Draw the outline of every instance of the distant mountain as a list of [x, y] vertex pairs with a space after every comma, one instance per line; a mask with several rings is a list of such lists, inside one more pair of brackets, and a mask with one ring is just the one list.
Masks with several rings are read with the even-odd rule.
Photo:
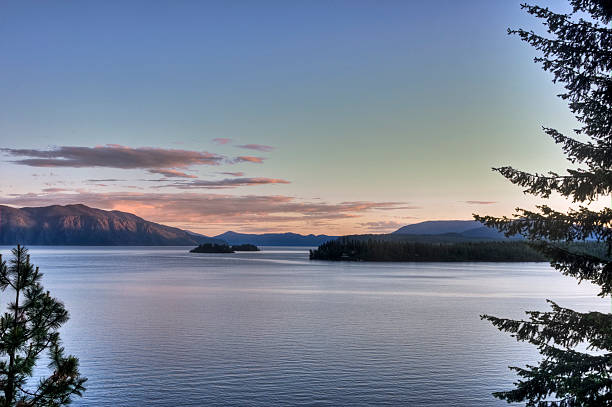
[[317, 246], [326, 242], [337, 238], [337, 236], [317, 235], [302, 235], [294, 233], [277, 233], [255, 234], [246, 234], [229, 231], [222, 234], [215, 236], [215, 238], [223, 240], [232, 245], [247, 244], [247, 243], [259, 246]]
[[442, 220], [438, 221], [426, 221], [414, 224], [412, 224], [402, 227], [391, 234], [410, 234], [427, 235], [453, 233], [461, 233], [473, 229], [482, 227], [482, 223], [472, 220]]
[[370, 240], [396, 242], [410, 242], [433, 243], [456, 243], [465, 242], [486, 241], [493, 240], [485, 237], [484, 238], [464, 236], [463, 234], [453, 233], [446, 233], [444, 234], [425, 234], [421, 235], [413, 234], [374, 234], [352, 235], [342, 236], [354, 240], [365, 241]]
[[135, 215], [119, 211], [107, 211], [78, 204], [76, 205], [16, 208], [0, 205], [0, 245], [13, 245], [17, 244], [36, 245], [190, 245], [194, 246], [203, 243], [221, 243], [218, 239], [147, 221]]
[[405, 226], [391, 233], [394, 235], [437, 235], [456, 234], [466, 238], [475, 239], [505, 239], [504, 234], [494, 229], [484, 226], [480, 222], [469, 220], [445, 220], [443, 221], [427, 221]]
[[[107, 211], [78, 204], [76, 205], [16, 208], [0, 205], [0, 245], [14, 245], [18, 243], [29, 245], [144, 245], [156, 246], [181, 245], [195, 246], [205, 243], [237, 245], [250, 244], [261, 246], [318, 246], [339, 236], [287, 233], [246, 234], [231, 231], [212, 237], [147, 221], [135, 215], [119, 211]], [[476, 240], [505, 239], [502, 234], [475, 221], [467, 220], [453, 220], [449, 221], [428, 221], [405, 226], [388, 235], [361, 235], [355, 238], [364, 239], [374, 238], [388, 240], [435, 241], [451, 242]]]

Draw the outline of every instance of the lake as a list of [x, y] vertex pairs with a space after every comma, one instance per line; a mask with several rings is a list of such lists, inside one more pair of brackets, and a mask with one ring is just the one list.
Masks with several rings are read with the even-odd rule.
[[[89, 378], [84, 398], [75, 400], [75, 406], [326, 405], [501, 406], [507, 403], [493, 399], [490, 392], [508, 389], [515, 377], [506, 366], [536, 361], [539, 353], [530, 345], [519, 343], [478, 318], [483, 313], [520, 318], [525, 310], [546, 310], [545, 297], [575, 309], [610, 312], [610, 299], [596, 297], [597, 288], [561, 275], [545, 263], [337, 263], [308, 260], [307, 248], [266, 248], [261, 252], [226, 254], [190, 254], [187, 247], [31, 247], [32, 262], [44, 271], [43, 285], [66, 304], [72, 317], [62, 330], [66, 351], [80, 357], [82, 373]], [[0, 252], [6, 257], [10, 248], [0, 246]]]

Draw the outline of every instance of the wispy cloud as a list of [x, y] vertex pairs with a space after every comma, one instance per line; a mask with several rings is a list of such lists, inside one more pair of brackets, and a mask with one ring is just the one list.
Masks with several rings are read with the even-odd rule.
[[240, 157], [236, 157], [233, 161], [235, 163], [244, 162], [259, 163], [263, 163], [263, 162], [265, 158], [252, 156], [238, 156]]
[[56, 174], [51, 171], [48, 173], [34, 173], [30, 175], [33, 177], [45, 177], [49, 176], [53, 177], [58, 175]]
[[212, 139], [213, 142], [220, 145], [224, 145], [229, 143], [233, 140], [230, 138], [216, 138]]
[[240, 177], [244, 176], [245, 173], [243, 172], [219, 172], [219, 174], [226, 175], [234, 176], [236, 177]]
[[405, 225], [394, 221], [375, 221], [371, 222], [367, 222], [358, 224], [365, 228], [368, 232], [379, 233], [388, 233], [396, 230]]
[[51, 187], [49, 188], [44, 188], [42, 191], [46, 193], [56, 193], [63, 192], [67, 192], [70, 190], [63, 188]]
[[66, 193], [16, 194], [0, 199], [0, 203], [18, 206], [44, 206], [52, 204], [64, 204], [83, 203], [87, 205], [104, 209], [112, 209], [128, 211], [153, 221], [174, 224], [178, 226], [185, 224], [215, 225], [238, 224], [247, 227], [271, 227], [282, 224], [302, 226], [309, 225], [333, 224], [337, 220], [356, 218], [378, 210], [395, 210], [408, 207], [403, 202], [371, 202], [367, 201], [334, 203], [302, 201], [293, 197], [278, 195], [271, 196], [249, 195], [237, 196], [233, 195], [186, 192], [178, 194], [167, 193], [107, 192], [75, 191], [75, 193]]
[[249, 177], [250, 178], [235, 178], [219, 180], [197, 180], [186, 182], [177, 182], [170, 184], [160, 186], [157, 188], [172, 187], [183, 189], [211, 189], [232, 188], [242, 186], [249, 186], [271, 184], [289, 184], [290, 182], [282, 179], [278, 179], [261, 177], [257, 177], [253, 178]]
[[75, 168], [88, 167], [102, 167], [126, 169], [153, 169], [184, 168], [194, 165], [218, 165], [223, 161], [224, 157], [213, 153], [196, 151], [147, 147], [134, 148], [113, 144], [103, 146], [89, 147], [62, 146], [49, 150], [25, 149], [14, 149], [6, 148], [0, 149], [4, 153], [14, 157], [27, 157], [12, 162], [18, 164], [36, 167], [71, 167]]
[[168, 178], [197, 178], [197, 176], [185, 173], [177, 170], [169, 169], [149, 169], [148, 172], [162, 175]]
[[236, 147], [244, 149], [257, 150], [255, 151], [269, 152], [274, 150], [274, 147], [268, 145], [256, 144], [245, 144], [243, 145], [236, 145]]
[[107, 178], [105, 179], [88, 179], [85, 181], [90, 182], [120, 182], [125, 181], [127, 180], [111, 178]]
[[393, 202], [394, 205], [390, 205], [372, 206], [374, 204], [370, 201], [351, 201], [347, 202], [343, 202], [339, 205], [348, 205], [354, 208], [363, 208], [363, 209], [367, 208], [381, 210], [389, 210], [404, 209], [411, 210], [418, 209], [422, 209], [422, 206], [409, 205], [403, 204], [399, 202]]
[[472, 200], [468, 200], [463, 202], [471, 205], [488, 205], [495, 204], [498, 202], [496, 201], [490, 201]]

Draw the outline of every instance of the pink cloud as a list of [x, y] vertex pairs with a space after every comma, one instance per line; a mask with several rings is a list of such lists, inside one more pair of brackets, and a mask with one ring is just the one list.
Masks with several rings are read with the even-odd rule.
[[238, 156], [240, 157], [236, 157], [233, 162], [237, 163], [238, 162], [244, 162], [259, 163], [263, 163], [264, 159], [265, 158], [260, 157], [250, 156]]
[[278, 227], [283, 224], [298, 228], [329, 226], [334, 226], [336, 221], [348, 221], [379, 210], [392, 210], [406, 207], [405, 203], [397, 202], [374, 202], [366, 201], [335, 203], [302, 201], [293, 197], [278, 195], [271, 196], [249, 195], [240, 196], [232, 195], [185, 192], [177, 194], [167, 193], [122, 192], [107, 192], [76, 191], [72, 193], [14, 194], [10, 197], [0, 198], [0, 203], [16, 206], [46, 206], [52, 204], [70, 204], [79, 203], [108, 210], [121, 210], [134, 213], [146, 219], [162, 223], [166, 223], [181, 227], [186, 224], [200, 224], [203, 229], [213, 225], [239, 225], [243, 227]]
[[192, 175], [179, 171], [171, 169], [150, 169], [152, 170], [147, 170], [151, 173], [159, 174], [164, 176], [168, 178], [197, 178], [196, 176]]
[[290, 182], [282, 179], [278, 179], [261, 177], [257, 177], [253, 178], [235, 178], [209, 181], [207, 180], [196, 180], [188, 182], [176, 182], [172, 184], [161, 186], [157, 188], [174, 187], [181, 189], [198, 189], [202, 188], [207, 189], [211, 189], [232, 188], [242, 186], [249, 186], [271, 184], [289, 184]]
[[233, 140], [230, 138], [214, 138], [212, 141], [217, 144], [222, 145], [224, 145], [229, 143]]
[[48, 193], [68, 192], [70, 190], [63, 188], [52, 187], [48, 188], [44, 188], [43, 191], [43, 192]]
[[269, 152], [274, 150], [274, 147], [266, 145], [258, 144], [246, 144], [244, 145], [236, 145], [236, 147], [240, 148], [253, 150], [265, 152]]
[[376, 204], [370, 201], [352, 201], [348, 202], [343, 202], [339, 205], [346, 205], [355, 209], [370, 209], [385, 210], [394, 209], [392, 210], [399, 209], [407, 209], [411, 210], [416, 209], [423, 209], [419, 206], [407, 205], [402, 205], [398, 202], [394, 202], [394, 205], [386, 205], [376, 206]]
[[495, 204], [498, 202], [496, 201], [487, 201], [473, 200], [464, 201], [464, 202], [471, 205], [488, 205]]

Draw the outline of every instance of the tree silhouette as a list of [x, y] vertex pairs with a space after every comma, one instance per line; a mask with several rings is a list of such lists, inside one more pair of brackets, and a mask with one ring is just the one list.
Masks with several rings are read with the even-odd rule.
[[[70, 403], [72, 395], [81, 395], [85, 389], [83, 385], [86, 379], [80, 375], [78, 368], [78, 359], [73, 356], [65, 356], [60, 343], [59, 327], [68, 320], [68, 313], [63, 304], [45, 291], [40, 283], [43, 274], [30, 263], [30, 258], [27, 249], [18, 245], [12, 252], [13, 256], [8, 265], [0, 258], [0, 288], [9, 302], [6, 307], [6, 311], [0, 318], [0, 406], [58, 406]], [[30, 379], [37, 362], [46, 349], [49, 353], [49, 367], [52, 371], [51, 375], [42, 379], [36, 384], [32, 384]]]
[[[522, 8], [542, 21], [548, 32], [547, 37], [523, 29], [509, 31], [537, 49], [542, 54], [534, 60], [554, 75], [554, 81], [564, 84], [565, 91], [558, 96], [568, 101], [570, 109], [581, 124], [573, 138], [551, 128], [543, 128], [562, 148], [569, 161], [578, 167], [567, 170], [567, 174], [531, 174], [508, 166], [494, 169], [512, 182], [524, 188], [527, 193], [547, 198], [554, 192], [580, 203], [579, 208], [560, 213], [543, 204], [535, 211], [517, 209], [514, 216], [499, 218], [474, 215], [477, 219], [510, 235], [521, 234], [529, 239], [533, 246], [551, 258], [551, 265], [564, 274], [599, 285], [601, 297], [612, 294], [612, 210], [607, 208], [595, 212], [584, 205], [612, 192], [612, 32], [608, 25], [612, 18], [612, 2], [608, 0], [570, 0], [572, 13], [560, 14], [539, 6], [523, 4]], [[580, 313], [550, 302], [551, 310], [547, 312], [528, 312], [526, 320], [512, 320], [486, 315], [482, 316], [501, 330], [511, 333], [517, 340], [530, 342], [538, 347], [543, 359], [536, 366], [512, 367], [520, 377], [514, 389], [493, 394], [509, 402], [526, 402], [528, 406], [612, 406], [612, 314], [596, 312]], [[598, 253], [570, 250], [564, 242], [594, 239], [607, 247]]]

